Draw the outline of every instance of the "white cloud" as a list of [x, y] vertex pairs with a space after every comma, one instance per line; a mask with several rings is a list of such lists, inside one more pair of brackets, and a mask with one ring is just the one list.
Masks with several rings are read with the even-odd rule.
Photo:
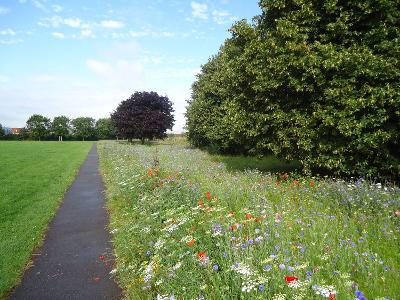
[[55, 38], [64, 39], [65, 37], [65, 35], [63, 33], [59, 32], [53, 32], [52, 34]]
[[0, 83], [3, 82], [8, 82], [9, 80], [10, 79], [6, 76], [2, 75], [0, 75]]
[[88, 59], [86, 63], [90, 70], [91, 70], [97, 74], [99, 75], [106, 76], [111, 74], [113, 70], [111, 66], [107, 63], [92, 59]]
[[13, 39], [9, 40], [0, 40], [0, 44], [6, 45], [10, 45], [22, 43], [24, 41], [21, 39]]
[[232, 22], [233, 22], [238, 19], [237, 18], [232, 16], [229, 12], [220, 10], [214, 10], [212, 13], [213, 19], [216, 23], [221, 25], [224, 24]]
[[4, 15], [8, 13], [9, 13], [10, 9], [5, 7], [0, 6], [0, 15]]
[[60, 5], [52, 5], [53, 10], [55, 13], [59, 13], [59, 12], [63, 11], [63, 7]]
[[11, 30], [13, 29], [7, 28], [9, 29], [1, 30], [0, 31], [0, 35], [7, 35], [14, 36], [16, 34], [15, 31]]
[[67, 26], [74, 28], [80, 28], [82, 24], [80, 23], [82, 23], [80, 19], [78, 18], [65, 18], [67, 19], [63, 19], [63, 24], [65, 24]]
[[95, 37], [95, 36], [92, 31], [91, 29], [85, 29], [81, 31], [81, 36], [82, 38], [91, 37]]
[[47, 10], [44, 4], [42, 3], [46, 1], [32, 0], [33, 5], [37, 8], [44, 11], [48, 11]]
[[196, 18], [205, 19], [209, 18], [208, 17], [208, 8], [207, 4], [193, 1], [191, 3], [192, 12], [192, 16]]
[[100, 23], [100, 24], [102, 27], [112, 29], [118, 29], [124, 27], [124, 24], [122, 22], [113, 20], [105, 20]]

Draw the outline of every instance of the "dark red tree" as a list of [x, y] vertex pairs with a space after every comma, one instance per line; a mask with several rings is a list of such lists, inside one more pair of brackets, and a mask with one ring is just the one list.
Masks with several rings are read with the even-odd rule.
[[131, 97], [126, 100], [121, 102], [115, 111], [111, 115], [112, 124], [116, 127], [118, 136], [125, 138], [129, 140], [136, 139], [140, 139], [144, 143], [146, 139], [150, 140], [157, 139], [162, 139], [166, 137], [166, 132], [169, 128], [171, 131], [174, 124], [174, 120], [172, 103], [167, 96], [160, 96], [155, 92], [135, 92]]

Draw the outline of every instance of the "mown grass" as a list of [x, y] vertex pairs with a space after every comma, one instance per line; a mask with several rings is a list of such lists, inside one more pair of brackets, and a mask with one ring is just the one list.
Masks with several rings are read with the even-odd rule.
[[300, 172], [301, 169], [299, 163], [286, 161], [279, 159], [273, 155], [270, 155], [260, 158], [254, 157], [236, 156], [224, 155], [212, 155], [211, 159], [218, 162], [222, 162], [228, 170], [234, 171], [257, 170], [264, 172], [279, 173]]
[[32, 251], [41, 243], [43, 235], [48, 223], [54, 215], [64, 193], [75, 177], [79, 167], [84, 160], [93, 143], [71, 142], [60, 143], [56, 142], [0, 142], [0, 283], [0, 298], [4, 297], [9, 290], [18, 283], [23, 272], [29, 261]]
[[352, 182], [340, 180], [305, 177], [278, 176], [254, 170], [234, 171], [204, 152], [189, 148], [181, 143], [176, 146], [168, 140], [165, 144], [133, 145], [106, 142], [99, 145], [101, 165], [106, 183], [117, 266], [114, 271], [126, 292], [126, 299], [362, 299], [398, 299], [400, 274], [399, 234], [400, 226], [400, 191], [396, 186], [385, 187], [360, 180]]

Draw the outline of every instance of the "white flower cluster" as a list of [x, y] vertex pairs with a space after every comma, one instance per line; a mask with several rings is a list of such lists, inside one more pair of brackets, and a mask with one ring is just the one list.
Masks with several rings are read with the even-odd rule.
[[249, 279], [250, 280], [243, 281], [242, 284], [242, 292], [246, 292], [248, 293], [252, 291], [256, 291], [257, 289], [257, 281]]
[[236, 263], [235, 265], [232, 265], [230, 269], [238, 273], [239, 274], [247, 276], [253, 275], [252, 274], [250, 267], [244, 264], [240, 263]]
[[329, 298], [331, 294], [335, 295], [337, 293], [334, 287], [335, 286], [323, 286], [313, 285], [312, 288], [318, 296], [319, 295], [320, 295], [324, 297]]
[[273, 300], [285, 300], [286, 298], [286, 294], [284, 294], [278, 293], [280, 294], [275, 294], [272, 299]]

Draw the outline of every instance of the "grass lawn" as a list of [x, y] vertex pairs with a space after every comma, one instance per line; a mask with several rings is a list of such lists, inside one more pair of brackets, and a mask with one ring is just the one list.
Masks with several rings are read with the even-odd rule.
[[163, 144], [145, 145], [130, 145], [103, 141], [99, 146], [101, 165], [107, 187], [108, 203], [111, 215], [111, 226], [117, 261], [114, 271], [129, 299], [220, 299], [362, 299], [398, 299], [400, 294], [400, 216], [400, 192], [399, 188], [369, 183], [361, 180], [348, 182], [342, 180], [305, 177], [285, 178], [255, 170], [237, 171], [230, 169], [228, 163], [215, 162], [215, 157], [181, 144], [175, 145], [167, 141]]
[[41, 242], [48, 223], [54, 215], [64, 193], [72, 182], [80, 166], [84, 160], [93, 143], [89, 142], [0, 142], [0, 283], [0, 298], [3, 298], [10, 289], [17, 284], [30, 258], [32, 252]]

